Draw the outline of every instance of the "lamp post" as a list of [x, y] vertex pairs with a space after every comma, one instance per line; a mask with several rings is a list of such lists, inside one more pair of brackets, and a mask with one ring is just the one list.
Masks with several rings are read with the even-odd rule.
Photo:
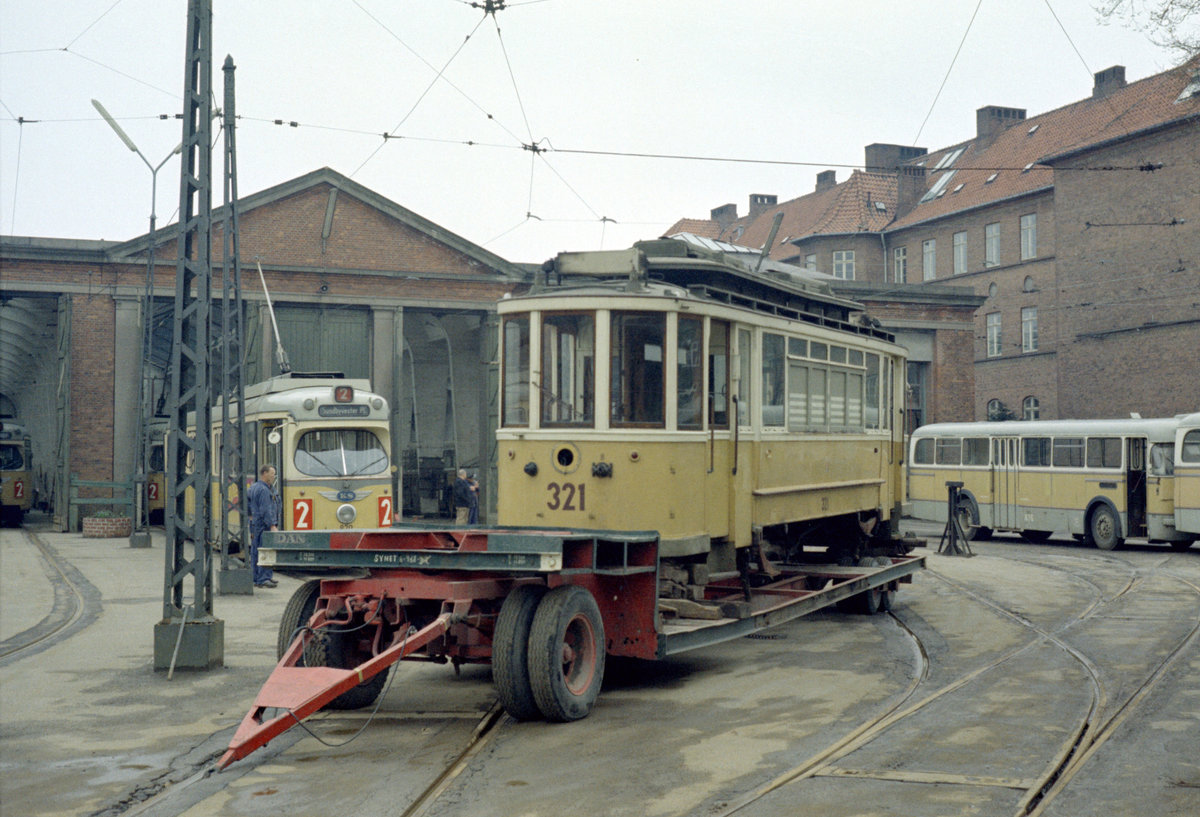
[[132, 547], [150, 547], [150, 539], [148, 531], [147, 484], [149, 468], [149, 446], [146, 438], [149, 432], [152, 395], [148, 394], [147, 377], [151, 353], [152, 333], [152, 304], [156, 217], [156, 191], [157, 173], [171, 158], [182, 151], [182, 142], [156, 166], [152, 165], [136, 145], [98, 100], [92, 98], [91, 103], [124, 144], [142, 160], [151, 171], [152, 181], [151, 211], [149, 221], [146, 280], [142, 306], [142, 341], [138, 397], [139, 432], [136, 436], [135, 460], [137, 471], [134, 482], [136, 525], [129, 542]]

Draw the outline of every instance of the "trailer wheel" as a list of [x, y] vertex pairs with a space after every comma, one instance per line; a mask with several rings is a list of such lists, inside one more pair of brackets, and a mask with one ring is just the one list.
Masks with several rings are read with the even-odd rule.
[[605, 640], [602, 619], [596, 602], [586, 589], [573, 585], [563, 585], [547, 593], [538, 606], [533, 618], [529, 640], [528, 659], [531, 689], [538, 708], [548, 720], [562, 722], [577, 720], [588, 715], [601, 689], [605, 658]]
[[277, 641], [277, 660], [281, 658], [294, 639], [300, 627], [307, 624], [315, 610], [316, 602], [320, 594], [320, 580], [310, 580], [305, 582], [295, 591], [285, 607], [280, 623]]
[[[305, 650], [304, 659], [306, 666], [325, 666], [343, 669], [354, 669], [368, 656], [362, 656], [357, 649], [354, 634], [346, 634], [321, 628]], [[384, 688], [391, 667], [388, 667], [340, 695], [327, 704], [324, 708], [334, 710], [350, 710], [363, 708], [373, 704]]]
[[1122, 540], [1118, 532], [1118, 522], [1112, 510], [1107, 505], [1099, 505], [1092, 513], [1088, 525], [1090, 537], [1097, 548], [1108, 551], [1118, 548], [1121, 544]]
[[517, 720], [527, 720], [539, 717], [541, 713], [531, 688], [528, 657], [531, 626], [538, 606], [546, 594], [545, 586], [525, 584], [516, 586], [504, 600], [493, 631], [492, 662], [493, 682], [500, 702], [508, 714]]

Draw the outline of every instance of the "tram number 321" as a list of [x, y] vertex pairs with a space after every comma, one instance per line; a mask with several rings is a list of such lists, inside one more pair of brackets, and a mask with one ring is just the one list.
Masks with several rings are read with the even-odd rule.
[[579, 511], [585, 511], [585, 484], [550, 482], [547, 486], [550, 497], [547, 502], [547, 506], [550, 510]]

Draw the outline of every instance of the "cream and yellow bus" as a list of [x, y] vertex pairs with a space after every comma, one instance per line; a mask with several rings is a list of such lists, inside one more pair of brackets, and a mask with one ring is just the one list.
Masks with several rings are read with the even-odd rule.
[[1176, 527], [1174, 466], [1177, 419], [1143, 419], [1026, 421], [933, 424], [916, 429], [910, 440], [908, 491], [914, 517], [945, 523], [948, 513], [947, 482], [962, 482], [956, 513], [968, 537], [986, 537], [995, 531], [1018, 532], [1030, 541], [1044, 542], [1055, 532], [1067, 533], [1107, 551], [1119, 547], [1125, 538], [1138, 538], [1186, 549], [1194, 536], [1180, 531]]
[[[282, 501], [282, 530], [304, 530], [391, 527], [396, 510], [392, 488], [388, 401], [371, 391], [367, 379], [348, 379], [337, 373], [292, 373], [280, 375], [246, 388], [244, 421], [248, 427], [249, 450], [246, 455], [244, 485], [254, 483], [261, 465], [274, 465], [277, 473], [275, 488]], [[213, 408], [211, 445], [212, 473], [210, 508], [215, 530], [219, 515], [220, 491], [217, 478], [221, 443], [221, 409]], [[231, 510], [231, 526], [237, 529], [239, 500], [235, 488], [227, 499]], [[190, 494], [184, 500], [189, 514], [193, 506]]]
[[786, 558], [807, 545], [823, 546], [847, 560], [860, 559], [869, 534], [885, 542], [897, 521], [902, 489], [904, 349], [860, 313], [860, 305], [836, 296], [821, 277], [771, 266], [756, 275], [757, 253], [746, 264], [738, 254], [669, 239], [639, 243], [628, 250], [561, 254], [545, 265], [543, 278], [529, 294], [500, 301], [501, 421], [497, 436], [500, 524], [659, 531], [661, 556], [722, 571], [734, 569], [740, 550], [757, 542]]
[[1180, 417], [1175, 439], [1175, 481], [1176, 491], [1175, 504], [1176, 526], [1179, 531], [1195, 538], [1200, 538], [1200, 412]]

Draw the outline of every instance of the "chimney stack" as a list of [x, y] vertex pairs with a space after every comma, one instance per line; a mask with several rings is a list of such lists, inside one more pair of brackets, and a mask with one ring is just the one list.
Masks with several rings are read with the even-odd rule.
[[905, 165], [898, 168], [897, 173], [897, 196], [896, 215], [898, 219], [911, 211], [918, 204], [926, 189], [926, 170], [924, 166], [910, 165]]
[[751, 194], [749, 198], [749, 212], [748, 217], [752, 220], [765, 211], [777, 205], [777, 196], [772, 194]]
[[1026, 110], [996, 106], [987, 106], [977, 110], [977, 139], [988, 142], [1005, 129], [1026, 118]]
[[865, 147], [865, 167], [867, 172], [884, 173], [894, 173], [901, 165], [927, 153], [926, 148], [880, 143], [875, 143]]
[[1094, 85], [1092, 98], [1102, 98], [1117, 90], [1126, 86], [1125, 73], [1125, 66], [1116, 65], [1094, 74]]
[[735, 203], [727, 203], [710, 211], [711, 220], [715, 221], [722, 233], [738, 218], [737, 207]]
[[836, 171], [831, 169], [823, 171], [817, 174], [815, 192], [822, 192], [836, 186]]

